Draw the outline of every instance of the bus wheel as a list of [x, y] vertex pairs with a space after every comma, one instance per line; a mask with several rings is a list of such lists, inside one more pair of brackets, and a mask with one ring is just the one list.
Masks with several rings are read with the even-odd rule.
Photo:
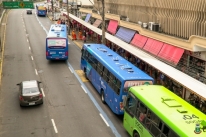
[[133, 137], [140, 137], [138, 133], [135, 131], [133, 135]]
[[103, 89], [101, 92], [101, 99], [102, 103], [105, 103], [105, 97]]

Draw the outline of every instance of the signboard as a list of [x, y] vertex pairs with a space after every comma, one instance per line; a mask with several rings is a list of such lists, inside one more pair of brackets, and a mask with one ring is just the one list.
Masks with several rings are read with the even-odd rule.
[[48, 39], [47, 43], [48, 41], [48, 47], [53, 46], [59, 46], [66, 47], [66, 40], [64, 39]]
[[19, 9], [24, 8], [34, 9], [34, 5], [33, 2], [29, 1], [3, 1], [3, 8], [6, 9], [18, 9], [21, 8]]

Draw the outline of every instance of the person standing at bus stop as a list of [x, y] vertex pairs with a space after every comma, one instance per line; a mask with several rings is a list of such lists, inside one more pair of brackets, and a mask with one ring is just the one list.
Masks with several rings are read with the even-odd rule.
[[82, 40], [82, 31], [80, 30], [78, 34], [79, 39]]

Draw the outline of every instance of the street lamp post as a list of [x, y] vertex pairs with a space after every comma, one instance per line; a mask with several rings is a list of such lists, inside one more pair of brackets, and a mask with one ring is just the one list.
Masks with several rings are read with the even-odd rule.
[[[102, 40], [101, 40], [103, 45], [104, 44], [106, 43], [105, 40], [105, 4], [104, 0], [98, 0], [96, 1], [101, 1], [102, 3], [102, 14], [100, 14], [102, 18]], [[89, 1], [93, 4], [90, 0]]]
[[68, 0], [67, 1], [67, 21], [68, 33], [70, 36], [70, 25], [69, 12], [69, 4]]
[[54, 0], [52, 0], [51, 2], [52, 6], [51, 4], [52, 8], [51, 6], [52, 10], [52, 17], [54, 20], [54, 13], [53, 9], [54, 5], [53, 4]]
[[102, 44], [105, 44], [105, 5], [104, 0], [102, 0]]

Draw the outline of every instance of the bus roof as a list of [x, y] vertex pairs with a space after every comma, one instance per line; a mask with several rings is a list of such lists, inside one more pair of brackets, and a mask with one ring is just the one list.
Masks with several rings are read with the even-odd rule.
[[68, 37], [67, 34], [67, 29], [66, 25], [60, 24], [52, 24], [49, 31], [47, 35], [47, 38], [59, 38], [57, 37], [63, 38], [67, 38]]
[[107, 67], [108, 70], [114, 74], [120, 80], [146, 80], [153, 81], [153, 78], [151, 77], [128, 61], [115, 52], [104, 45], [102, 44], [84, 44], [84, 47], [86, 47], [88, 51], [100, 61], [103, 65]]
[[206, 137], [206, 132], [202, 132], [199, 134], [194, 133], [195, 127], [197, 122], [201, 122], [202, 120], [206, 120], [206, 116], [201, 112], [197, 109], [181, 98], [166, 88], [162, 86], [156, 85], [144, 85], [142, 86], [135, 86], [130, 88], [131, 93], [132, 93], [137, 97], [151, 110], [165, 123], [174, 131], [180, 136], [183, 137], [192, 137], [196, 136], [201, 137]]

